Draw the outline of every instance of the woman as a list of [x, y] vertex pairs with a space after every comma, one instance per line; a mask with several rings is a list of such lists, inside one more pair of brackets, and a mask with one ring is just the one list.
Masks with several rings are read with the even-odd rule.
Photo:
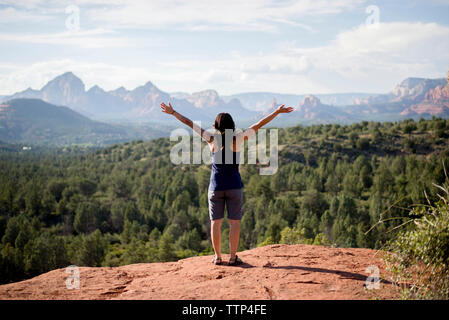
[[240, 150], [242, 143], [256, 133], [258, 129], [265, 125], [275, 118], [279, 113], [290, 113], [294, 108], [282, 105], [270, 114], [241, 133], [234, 134], [235, 125], [231, 116], [227, 113], [219, 113], [215, 119], [214, 128], [217, 132], [215, 135], [199, 127], [189, 119], [183, 116], [174, 110], [170, 102], [168, 105], [161, 103], [162, 112], [172, 115], [182, 122], [190, 127], [203, 139], [207, 142], [212, 153], [212, 170], [211, 174], [208, 194], [209, 210], [209, 214], [211, 221], [211, 239], [215, 254], [214, 258], [212, 262], [218, 265], [222, 264], [221, 249], [221, 227], [224, 216], [224, 208], [226, 204], [230, 229], [229, 237], [230, 247], [230, 256], [229, 265], [237, 265], [244, 262], [236, 255], [239, 241], [240, 227], [240, 221], [242, 217], [243, 194], [242, 190], [243, 186], [239, 172], [239, 163]]

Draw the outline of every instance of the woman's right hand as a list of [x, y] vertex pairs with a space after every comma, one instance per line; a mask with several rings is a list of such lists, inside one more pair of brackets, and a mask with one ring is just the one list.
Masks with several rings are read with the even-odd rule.
[[285, 105], [282, 105], [278, 107], [277, 110], [278, 113], [289, 113], [293, 111], [293, 107], [285, 107]]

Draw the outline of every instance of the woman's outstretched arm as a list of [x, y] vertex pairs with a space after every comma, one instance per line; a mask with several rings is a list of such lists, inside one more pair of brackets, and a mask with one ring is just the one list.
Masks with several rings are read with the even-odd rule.
[[176, 118], [180, 121], [188, 126], [208, 143], [212, 142], [213, 136], [208, 132], [197, 125], [192, 121], [188, 118], [175, 111], [172, 106], [170, 101], [168, 105], [162, 102], [161, 105], [162, 112], [173, 115]]
[[271, 121], [278, 115], [281, 113], [289, 113], [293, 111], [293, 107], [286, 107], [283, 105], [281, 105], [274, 111], [256, 123], [251, 126], [243, 132], [241, 133], [242, 139], [246, 140], [252, 136], [254, 134], [262, 127], [267, 124]]

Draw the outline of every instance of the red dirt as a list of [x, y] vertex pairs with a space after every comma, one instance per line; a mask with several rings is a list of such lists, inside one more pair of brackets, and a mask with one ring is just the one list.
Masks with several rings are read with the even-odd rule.
[[166, 263], [145, 263], [116, 267], [80, 267], [80, 289], [67, 289], [66, 280], [69, 275], [65, 272], [65, 268], [54, 270], [31, 279], [0, 286], [0, 299], [171, 299], [289, 299], [394, 299], [399, 296], [398, 289], [387, 281], [381, 281], [379, 289], [368, 290], [365, 285], [368, 274], [366, 270], [369, 265], [379, 266], [381, 278], [385, 276], [384, 264], [373, 249], [347, 249], [308, 245], [270, 245], [238, 253], [245, 263], [239, 266], [215, 265], [211, 263], [212, 256], [199, 256]]

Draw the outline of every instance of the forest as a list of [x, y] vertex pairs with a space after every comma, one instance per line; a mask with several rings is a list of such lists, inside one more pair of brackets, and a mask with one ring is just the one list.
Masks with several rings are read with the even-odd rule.
[[[166, 137], [148, 141], [134, 141], [100, 148], [52, 147], [26, 150], [10, 145], [0, 147], [0, 283], [6, 283], [25, 279], [58, 268], [73, 264], [79, 266], [117, 266], [134, 263], [174, 261], [190, 256], [211, 254], [207, 193], [210, 174], [210, 164], [171, 164], [170, 148], [177, 143]], [[345, 247], [381, 248], [401, 230], [412, 226], [399, 227], [409, 215], [411, 206], [437, 200], [438, 189], [432, 184], [442, 184], [445, 180], [444, 167], [449, 168], [449, 120], [434, 118], [428, 120], [391, 122], [363, 122], [346, 125], [324, 124], [279, 128], [279, 169], [275, 175], [259, 175], [260, 164], [241, 164], [240, 170], [244, 186], [244, 212], [241, 224], [240, 250], [275, 243], [298, 243]], [[223, 224], [222, 249], [228, 251], [228, 226], [226, 218]]]

